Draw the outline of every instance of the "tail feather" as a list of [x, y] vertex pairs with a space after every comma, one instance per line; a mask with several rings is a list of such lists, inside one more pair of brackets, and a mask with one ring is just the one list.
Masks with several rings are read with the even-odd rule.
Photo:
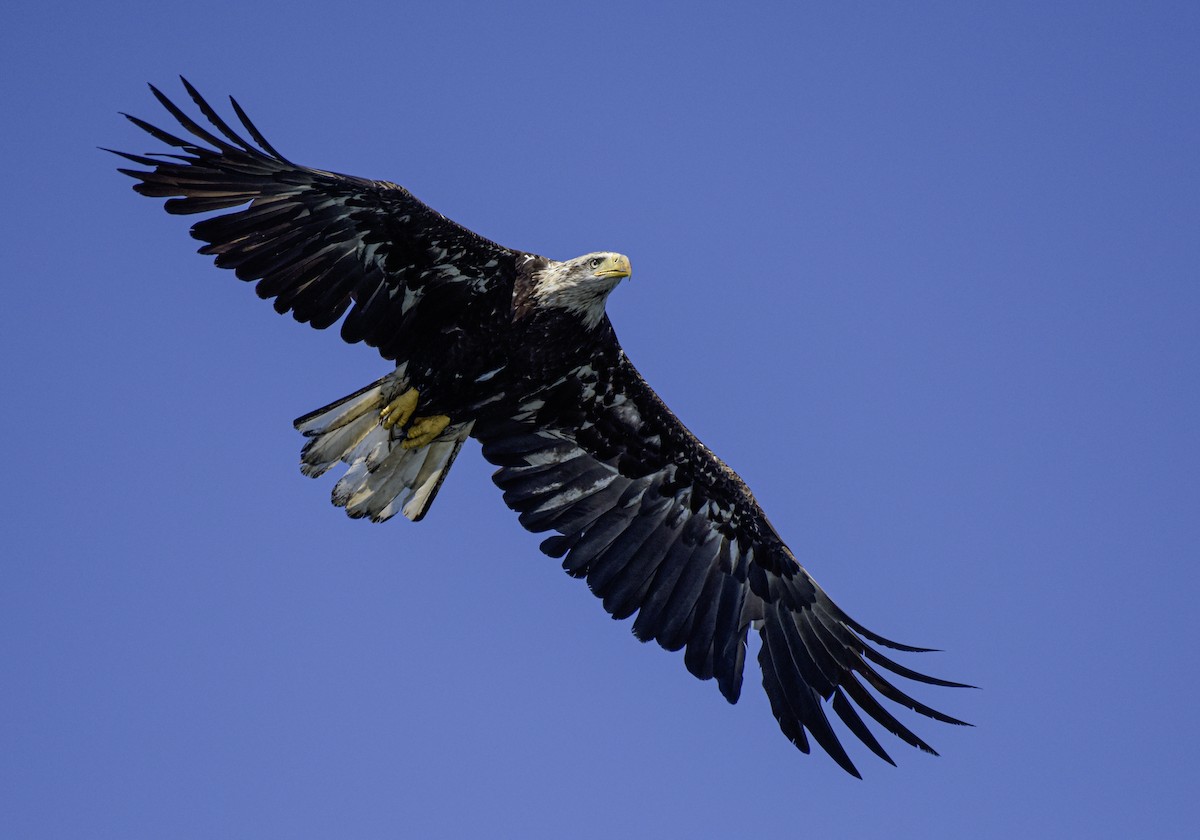
[[434, 441], [418, 449], [406, 450], [401, 445], [406, 435], [399, 429], [384, 429], [378, 412], [393, 398], [408, 387], [403, 368], [346, 397], [296, 420], [295, 425], [309, 440], [301, 452], [301, 470], [306, 476], [320, 476], [340, 461], [350, 467], [337, 483], [332, 494], [333, 504], [344, 508], [351, 518], [369, 517], [374, 521], [384, 521], [401, 511], [409, 520], [418, 521], [426, 514], [459, 450], [470, 433], [473, 423], [451, 424]]
[[361, 442], [376, 428], [380, 429], [378, 413], [386, 403], [381, 383], [375, 384], [295, 421], [295, 427], [309, 439], [301, 452], [301, 471], [311, 477], [320, 476], [350, 453], [356, 450]]

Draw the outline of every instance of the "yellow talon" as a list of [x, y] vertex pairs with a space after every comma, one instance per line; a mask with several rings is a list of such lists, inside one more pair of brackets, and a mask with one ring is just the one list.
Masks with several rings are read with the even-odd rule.
[[379, 412], [384, 428], [389, 430], [397, 426], [402, 427], [408, 422], [416, 408], [420, 393], [415, 389], [410, 389], [394, 399]]
[[450, 418], [445, 415], [437, 415], [427, 417], [417, 418], [407, 432], [407, 439], [401, 443], [403, 449], [414, 449], [422, 447], [432, 442], [450, 424]]
[[445, 415], [439, 415], [413, 418], [419, 399], [419, 391], [411, 388], [387, 404], [379, 413], [384, 429], [402, 428], [412, 420], [412, 424], [407, 431], [406, 439], [401, 444], [403, 449], [416, 449], [431, 443], [450, 424], [450, 418]]

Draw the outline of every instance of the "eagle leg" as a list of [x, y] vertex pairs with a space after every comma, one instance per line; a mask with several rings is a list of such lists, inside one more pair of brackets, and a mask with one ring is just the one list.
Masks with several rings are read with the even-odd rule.
[[402, 427], [408, 422], [416, 408], [419, 397], [418, 390], [410, 388], [387, 404], [380, 412], [383, 427], [389, 430], [395, 427]]
[[431, 416], [416, 418], [407, 433], [407, 439], [401, 444], [403, 449], [418, 449], [434, 441], [450, 423], [450, 418], [444, 414]]

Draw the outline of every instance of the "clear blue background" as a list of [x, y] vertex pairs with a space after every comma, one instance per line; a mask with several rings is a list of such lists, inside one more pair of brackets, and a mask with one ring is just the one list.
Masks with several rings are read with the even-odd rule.
[[[739, 10], [704, 4], [122, 4], [25, 3], [6, 10], [0, 41], [3, 173], [3, 555], [0, 597], [0, 836], [19, 838], [808, 836], [878, 837], [1185, 836], [1199, 824], [1196, 720], [1200, 465], [1200, 13], [1195, 3], [764, 4]], [[402, 182], [438, 209], [499, 242], [557, 257], [610, 248], [630, 254], [636, 272], [609, 305], [627, 351], [680, 417], [745, 477], [795, 552], [841, 605], [872, 629], [947, 651], [904, 661], [984, 690], [918, 689], [919, 697], [978, 725], [964, 730], [907, 717], [943, 754], [935, 759], [889, 741], [898, 770], [853, 747], [865, 782], [787, 744], [770, 715], [753, 659], [738, 707], [686, 673], [679, 655], [641, 645], [517, 526], [474, 446], [465, 451], [426, 522], [355, 523], [328, 504], [331, 481], [302, 478], [292, 418], [362, 386], [388, 369], [372, 352], [275, 316], [248, 287], [196, 255], [184, 221], [132, 193], [100, 145], [144, 152], [157, 147], [115, 112], [167, 120], [143, 86], [151, 80], [178, 97], [181, 71], [216, 101], [233, 92], [279, 149], [300, 163]]]

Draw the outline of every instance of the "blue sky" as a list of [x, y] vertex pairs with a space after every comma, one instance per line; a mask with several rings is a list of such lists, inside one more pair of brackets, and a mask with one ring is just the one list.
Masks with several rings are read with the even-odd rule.
[[[772, 4], [757, 11], [702, 4], [354, 4], [211, 4], [201, 8], [144, 3], [32, 5], [9, 11], [0, 41], [5, 151], [4, 295], [0, 324], [6, 450], [0, 604], [0, 833], [10, 837], [785, 836], [1181, 836], [1197, 822], [1195, 597], [1200, 556], [1200, 64], [1200, 13], [1194, 4]], [[917, 689], [919, 697], [977, 725], [964, 730], [906, 717], [943, 755], [934, 759], [893, 742], [894, 769], [851, 747], [866, 780], [849, 779], [825, 755], [801, 756], [776, 729], [752, 659], [737, 707], [686, 673], [680, 656], [638, 643], [507, 512], [476, 446], [466, 450], [425, 522], [351, 522], [327, 500], [332, 481], [302, 478], [291, 419], [382, 376], [379, 357], [276, 316], [243, 284], [195, 254], [186, 223], [134, 194], [99, 147], [153, 149], [117, 111], [165, 121], [144, 82], [178, 95], [181, 72], [215, 101], [232, 92], [282, 153], [307, 165], [398, 181], [447, 215], [504, 244], [563, 258], [602, 248], [629, 253], [635, 272], [608, 307], [626, 350], [676, 413], [744, 477], [801, 561], [852, 616], [889, 637], [945, 649], [904, 662], [983, 690]]]

